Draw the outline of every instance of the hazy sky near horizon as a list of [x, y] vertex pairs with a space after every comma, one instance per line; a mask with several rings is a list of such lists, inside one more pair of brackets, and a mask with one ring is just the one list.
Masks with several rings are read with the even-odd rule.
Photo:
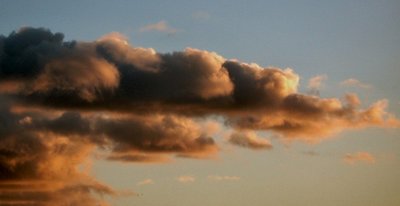
[[[75, 193], [87, 189], [103, 195], [100, 200], [112, 205], [144, 205], [148, 206], [205, 205], [215, 206], [226, 205], [280, 205], [284, 206], [307, 205], [400, 206], [400, 132], [399, 128], [400, 104], [400, 1], [371, 1], [250, 1], [228, 0], [204, 1], [22, 1], [0, 0], [0, 124], [0, 202], [29, 205], [71, 197], [84, 206], [98, 203], [87, 192]], [[47, 40], [22, 51], [22, 44], [36, 38]], [[37, 200], [29, 195], [42, 194], [44, 199]], [[15, 195], [24, 186], [34, 188]], [[57, 31], [65, 35], [61, 41]]]

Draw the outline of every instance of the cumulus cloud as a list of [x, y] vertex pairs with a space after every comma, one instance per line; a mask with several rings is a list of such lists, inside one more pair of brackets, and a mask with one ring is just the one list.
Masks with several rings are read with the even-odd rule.
[[372, 88], [372, 86], [368, 84], [364, 83], [357, 79], [353, 78], [348, 78], [350, 79], [347, 79], [341, 82], [340, 83], [341, 86], [353, 87], [357, 87], [361, 88], [366, 89]]
[[184, 176], [180, 176], [176, 178], [178, 182], [183, 183], [191, 183], [195, 181], [195, 177], [190, 175], [182, 175]]
[[161, 32], [169, 34], [174, 34], [178, 32], [178, 30], [174, 28], [169, 25], [168, 24], [165, 20], [163, 20], [153, 24], [149, 24], [140, 28], [139, 31], [140, 32], [147, 32], [154, 31]]
[[349, 164], [355, 164], [359, 162], [365, 162], [363, 163], [373, 164], [376, 162], [376, 158], [371, 154], [367, 152], [359, 152], [352, 154], [350, 153], [346, 154], [343, 158], [344, 161]]
[[[172, 156], [196, 158], [208, 158], [217, 155], [219, 147], [213, 137], [219, 129], [218, 124], [207, 122], [211, 118], [218, 117], [226, 127], [235, 131], [229, 141], [234, 144], [253, 149], [270, 148], [269, 142], [253, 134], [258, 131], [269, 131], [285, 139], [317, 142], [344, 129], [356, 129], [374, 126], [379, 127], [399, 127], [398, 119], [386, 111], [387, 100], [380, 100], [368, 107], [361, 109], [361, 102], [355, 94], [347, 94], [343, 100], [336, 98], [322, 98], [297, 92], [300, 76], [291, 69], [267, 67], [226, 59], [217, 53], [191, 48], [170, 53], [159, 53], [152, 49], [131, 46], [123, 35], [112, 33], [92, 42], [64, 41], [62, 33], [54, 33], [46, 29], [25, 27], [6, 36], [0, 36], [0, 180], [11, 183], [2, 185], [0, 189], [9, 191], [16, 187], [22, 190], [31, 189], [41, 193], [35, 197], [12, 191], [8, 196], [0, 196], [0, 200], [33, 202], [37, 203], [57, 201], [61, 204], [73, 200], [96, 204], [103, 201], [92, 194], [103, 194], [116, 195], [115, 191], [91, 178], [89, 173], [78, 170], [79, 165], [83, 165], [95, 148], [104, 152], [101, 157], [111, 161], [134, 162], [168, 162]], [[145, 30], [169, 30], [162, 21], [158, 26], [149, 27]], [[57, 187], [41, 192], [40, 184], [52, 185], [53, 181]], [[193, 176], [182, 181], [195, 181]]]

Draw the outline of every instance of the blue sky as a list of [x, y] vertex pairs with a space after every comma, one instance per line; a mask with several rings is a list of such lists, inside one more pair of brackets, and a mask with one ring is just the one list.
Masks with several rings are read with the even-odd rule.
[[[390, 102], [387, 111], [399, 117], [400, 99], [399, 95], [400, 59], [400, 1], [355, 1], [261, 1], [218, 0], [214, 1], [92, 1], [86, 0], [77, 2], [61, 1], [16, 1], [0, 0], [0, 34], [5, 36], [24, 26], [49, 28], [52, 32], [63, 32], [66, 40], [93, 41], [111, 32], [118, 32], [127, 37], [130, 44], [136, 47], [152, 48], [163, 53], [183, 50], [188, 47], [215, 52], [228, 59], [237, 59], [242, 62], [255, 63], [264, 67], [292, 68], [300, 77], [300, 92], [307, 93], [308, 79], [320, 75], [326, 75], [318, 89], [322, 98], [341, 98], [348, 92], [358, 93], [364, 108], [380, 99], [386, 99]], [[231, 146], [225, 140], [223, 131], [217, 135], [216, 141], [221, 143], [222, 150], [216, 159], [204, 160], [177, 158], [171, 163], [150, 164], [113, 162], [92, 157], [92, 176], [115, 188], [135, 191], [138, 195], [114, 198], [106, 197], [112, 205], [216, 205], [352, 205], [356, 206], [377, 205], [395, 206], [400, 204], [399, 152], [400, 144], [398, 128], [372, 128], [348, 130], [316, 143], [297, 141], [288, 143], [266, 131], [265, 135], [275, 148], [271, 150], [256, 151]], [[374, 156], [374, 162], [365, 159], [351, 163], [345, 161], [346, 154], [356, 154], [364, 151]], [[183, 183], [176, 180], [180, 176], [191, 176], [195, 181]], [[351, 78], [357, 80], [359, 84], [346, 84], [342, 82]], [[137, 183], [150, 178], [153, 183], [141, 185]], [[159, 29], [150, 26], [158, 23], [165, 27]], [[215, 180], [214, 176], [219, 176], [223, 180]]]

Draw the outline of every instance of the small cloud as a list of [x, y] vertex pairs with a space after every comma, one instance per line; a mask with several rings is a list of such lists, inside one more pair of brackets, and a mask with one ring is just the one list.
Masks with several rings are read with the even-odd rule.
[[29, 116], [28, 116], [24, 117], [24, 118], [19, 120], [18, 123], [22, 125], [28, 125], [32, 124], [32, 118]]
[[185, 176], [181, 176], [177, 177], [177, 181], [181, 182], [182, 183], [190, 183], [195, 181], [195, 177], [193, 176], [187, 175], [183, 175]]
[[209, 181], [210, 180], [219, 181], [236, 181], [241, 179], [240, 177], [236, 176], [221, 176], [215, 175], [212, 175], [208, 176]]
[[327, 78], [327, 75], [318, 75], [309, 79], [307, 88], [309, 89], [309, 93], [312, 95], [319, 96], [319, 91], [323, 86], [323, 80], [324, 82]]
[[138, 186], [147, 185], [154, 184], [154, 181], [151, 179], [145, 179], [137, 183]]
[[177, 29], [172, 27], [164, 20], [158, 22], [153, 24], [149, 24], [140, 28], [139, 31], [140, 32], [148, 32], [155, 31], [170, 34], [174, 34], [178, 32], [178, 30]]
[[368, 84], [361, 82], [361, 81], [354, 78], [350, 78], [348, 79], [347, 79], [341, 82], [340, 83], [341, 86], [353, 87], [357, 87], [361, 88], [366, 89], [372, 88], [372, 86]]
[[230, 137], [228, 141], [233, 144], [238, 146], [245, 147], [253, 149], [271, 149], [272, 147], [271, 143], [266, 139], [265, 139], [258, 137], [256, 133], [251, 131], [246, 131], [248, 132], [234, 132]]
[[311, 89], [320, 89], [323, 85], [323, 81], [327, 79], [327, 75], [323, 74], [325, 75], [318, 75], [313, 77], [309, 79], [308, 84], [308, 88]]
[[343, 158], [344, 161], [349, 164], [354, 164], [358, 162], [362, 162], [370, 164], [374, 164], [376, 162], [376, 158], [371, 154], [367, 152], [359, 152], [352, 154], [350, 153], [346, 154]]
[[192, 16], [194, 19], [199, 20], [206, 20], [210, 19], [210, 14], [208, 12], [204, 11], [197, 11], [193, 13]]

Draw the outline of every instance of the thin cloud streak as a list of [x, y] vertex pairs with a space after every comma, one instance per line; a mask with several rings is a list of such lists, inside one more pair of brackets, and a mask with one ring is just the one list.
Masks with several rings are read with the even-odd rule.
[[220, 181], [237, 181], [241, 179], [239, 176], [223, 176], [215, 175], [211, 175], [207, 177], [209, 180]]
[[372, 164], [376, 163], [376, 158], [371, 154], [367, 152], [357, 152], [355, 153], [349, 153], [344, 156], [343, 159], [347, 164], [353, 165], [357, 163], [362, 163], [362, 162], [370, 164]]
[[137, 183], [138, 186], [149, 185], [155, 184], [155, 182], [151, 179], [145, 179]]
[[364, 83], [357, 79], [353, 78], [348, 78], [350, 79], [347, 79], [341, 82], [340, 83], [341, 86], [352, 87], [357, 87], [365, 89], [369, 89], [372, 88], [372, 85], [371, 85]]

